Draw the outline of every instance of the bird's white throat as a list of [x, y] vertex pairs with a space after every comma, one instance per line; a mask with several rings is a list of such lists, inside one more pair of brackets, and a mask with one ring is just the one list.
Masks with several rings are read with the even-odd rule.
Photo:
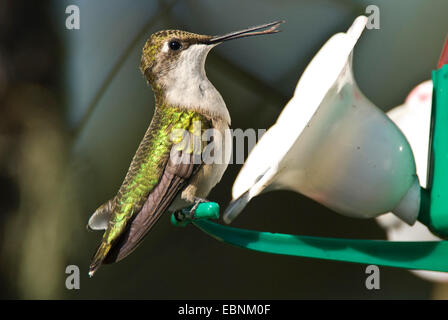
[[193, 44], [180, 53], [179, 59], [163, 78], [163, 85], [165, 89], [165, 95], [166, 101], [170, 104], [186, 108], [195, 110], [211, 117], [218, 117], [230, 124], [230, 116], [222, 97], [213, 85], [208, 79], [205, 72], [205, 61], [208, 53], [213, 46], [202, 44]]

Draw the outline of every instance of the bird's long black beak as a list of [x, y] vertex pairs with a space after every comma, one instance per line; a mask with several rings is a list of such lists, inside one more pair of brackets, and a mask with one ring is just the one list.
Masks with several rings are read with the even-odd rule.
[[246, 37], [258, 35], [270, 34], [279, 32], [280, 30], [277, 29], [280, 25], [286, 21], [282, 20], [280, 21], [276, 21], [274, 22], [248, 28], [243, 30], [232, 32], [224, 35], [211, 37], [211, 39], [207, 41], [207, 44], [217, 44], [229, 40]]

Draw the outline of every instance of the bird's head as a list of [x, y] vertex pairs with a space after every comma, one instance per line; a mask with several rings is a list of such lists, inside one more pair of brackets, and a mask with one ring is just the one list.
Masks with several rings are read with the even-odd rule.
[[285, 21], [275, 22], [253, 27], [219, 36], [215, 36], [201, 35], [179, 30], [166, 30], [157, 32], [151, 35], [144, 46], [141, 60], [140, 69], [148, 81], [154, 86], [162, 87], [166, 86], [180, 76], [190, 78], [205, 75], [204, 66], [206, 57], [211, 48], [225, 41], [245, 37], [256, 35], [269, 34], [278, 32], [278, 26]]

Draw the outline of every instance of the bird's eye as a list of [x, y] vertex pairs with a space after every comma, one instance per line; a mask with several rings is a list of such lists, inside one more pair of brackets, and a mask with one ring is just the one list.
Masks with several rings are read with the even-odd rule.
[[169, 47], [170, 49], [175, 51], [180, 49], [182, 47], [180, 43], [178, 41], [174, 40], [173, 40], [169, 42]]

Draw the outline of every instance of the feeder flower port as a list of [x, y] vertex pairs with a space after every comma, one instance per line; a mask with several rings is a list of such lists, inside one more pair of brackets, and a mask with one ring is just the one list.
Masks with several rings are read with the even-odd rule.
[[[366, 25], [367, 18], [360, 15], [346, 33], [338, 33], [328, 40], [306, 68], [298, 83], [293, 97], [288, 103], [273, 126], [261, 138], [249, 155], [235, 182], [232, 190], [233, 200], [224, 212], [224, 221], [229, 223], [241, 212], [249, 201], [261, 193], [281, 189], [292, 190], [303, 194], [344, 215], [361, 218], [377, 217], [389, 211], [406, 224], [413, 225], [418, 220], [435, 235], [445, 239], [448, 235], [448, 174], [445, 160], [448, 156], [448, 93], [448, 40], [445, 45], [438, 67], [432, 74], [433, 90], [430, 131], [428, 145], [429, 164], [425, 189], [420, 184], [411, 146], [396, 124], [363, 95], [356, 84], [352, 70], [353, 50]], [[220, 207], [202, 203], [195, 210], [201, 218], [188, 221], [215, 239], [247, 249], [268, 253], [397, 267], [410, 269], [448, 272], [448, 241], [443, 240], [427, 241], [399, 241], [331, 238], [294, 235], [256, 231], [230, 227], [211, 222], [207, 218], [216, 218]], [[177, 221], [175, 225], [186, 225]]]

